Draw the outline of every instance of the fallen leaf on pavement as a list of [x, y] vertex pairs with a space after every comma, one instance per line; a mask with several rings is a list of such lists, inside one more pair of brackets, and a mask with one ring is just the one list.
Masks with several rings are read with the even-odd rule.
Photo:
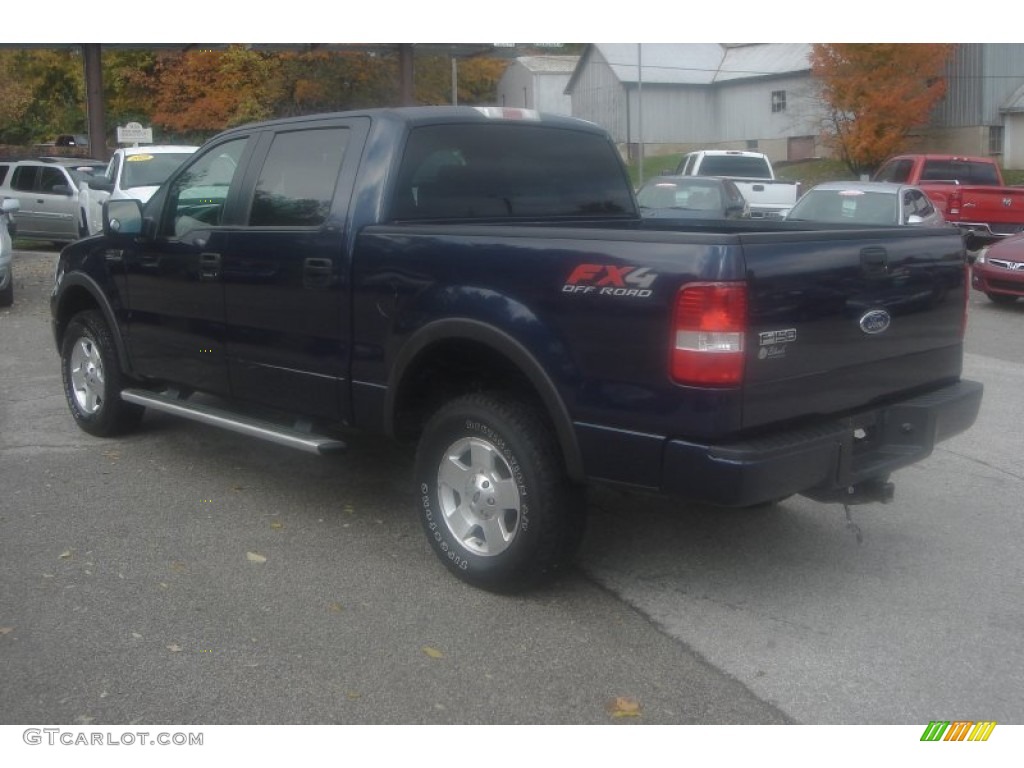
[[328, 609], [330, 612], [339, 613], [344, 609], [340, 604], [336, 602], [329, 603]]
[[435, 648], [429, 646], [425, 646], [421, 649], [427, 656], [433, 659], [439, 659], [443, 658], [443, 653], [439, 650]]
[[265, 563], [267, 559], [266, 557], [260, 554], [252, 552], [247, 552], [246, 556], [249, 561], [255, 563]]
[[609, 704], [609, 712], [612, 717], [639, 717], [641, 713], [639, 703], [636, 699], [628, 697], [618, 697]]
[[65, 551], [61, 553], [60, 558], [63, 559], [67, 559], [71, 557], [72, 555], [72, 551], [70, 550], [65, 550]]
[[283, 523], [282, 523], [278, 521], [274, 521], [270, 523], [270, 527], [273, 529], [281, 529], [284, 527]]
[[176, 644], [171, 644], [166, 646], [166, 648], [172, 652], [180, 652], [182, 649], [182, 647]]
[[0, 627], [0, 635], [6, 635], [12, 632], [14, 628], [12, 627]]

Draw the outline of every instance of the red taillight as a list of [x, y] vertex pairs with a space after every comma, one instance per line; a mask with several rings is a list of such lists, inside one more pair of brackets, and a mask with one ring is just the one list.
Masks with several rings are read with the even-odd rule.
[[947, 218], [959, 218], [963, 198], [961, 190], [954, 188], [947, 198]]
[[677, 295], [673, 319], [670, 370], [671, 377], [676, 383], [699, 386], [736, 386], [742, 381], [744, 362], [744, 340], [747, 324], [747, 289], [744, 283], [695, 283], [683, 287]]

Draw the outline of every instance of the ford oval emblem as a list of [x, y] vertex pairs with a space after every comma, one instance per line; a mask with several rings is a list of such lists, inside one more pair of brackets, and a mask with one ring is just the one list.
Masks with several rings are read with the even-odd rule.
[[859, 323], [861, 329], [865, 334], [874, 335], [882, 333], [889, 328], [891, 321], [891, 316], [885, 309], [876, 309], [868, 312], [861, 317]]

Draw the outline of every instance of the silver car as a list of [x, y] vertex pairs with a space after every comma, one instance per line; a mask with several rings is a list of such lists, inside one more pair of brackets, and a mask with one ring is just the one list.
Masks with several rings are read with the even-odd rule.
[[16, 199], [21, 204], [16, 219], [19, 237], [60, 242], [70, 242], [79, 238], [84, 232], [78, 197], [80, 181], [93, 171], [102, 172], [106, 164], [98, 161], [69, 158], [46, 158], [37, 160], [21, 160], [3, 164], [9, 166], [0, 186], [0, 196]]
[[817, 222], [832, 224], [857, 224], [879, 226], [915, 225], [920, 226], [941, 226], [946, 224], [943, 216], [921, 189], [915, 186], [895, 183], [843, 181], [823, 183], [812, 188], [797, 201], [786, 216], [786, 220]]
[[14, 227], [11, 216], [19, 207], [19, 201], [5, 197], [0, 203], [0, 307], [10, 306], [13, 302], [12, 246], [12, 234]]

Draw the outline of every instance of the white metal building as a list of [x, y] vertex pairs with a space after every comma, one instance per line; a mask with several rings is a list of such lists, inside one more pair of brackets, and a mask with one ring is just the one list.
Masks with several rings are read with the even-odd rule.
[[549, 113], [564, 115], [572, 115], [572, 99], [564, 92], [579, 59], [579, 56], [553, 55], [519, 57], [512, 61], [499, 81], [497, 89], [497, 103], [502, 106], [527, 108]]
[[689, 44], [591, 44], [586, 47], [566, 89], [572, 100], [573, 115], [604, 125], [616, 141], [633, 149], [642, 139], [647, 154], [678, 152], [702, 147], [752, 149], [767, 153], [772, 160], [799, 159], [820, 154], [817, 138], [821, 131], [819, 111], [808, 64], [810, 44], [762, 44], [740, 45], [693, 43]]
[[[809, 65], [810, 44], [588, 44], [565, 90], [572, 99], [572, 114], [603, 125], [632, 154], [642, 138], [647, 155], [706, 148], [755, 149], [766, 153], [775, 162], [828, 154], [821, 140], [823, 111]], [[924, 151], [997, 156], [1006, 168], [1024, 169], [1024, 45], [1003, 43], [959, 44], [947, 69], [948, 93], [933, 112], [930, 127], [921, 130], [907, 148]]]

